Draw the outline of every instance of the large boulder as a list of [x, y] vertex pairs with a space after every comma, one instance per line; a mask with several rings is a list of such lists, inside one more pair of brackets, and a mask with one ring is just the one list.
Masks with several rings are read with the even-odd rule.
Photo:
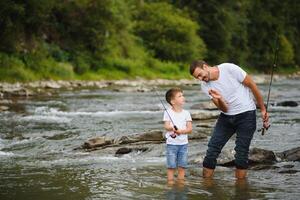
[[[258, 148], [254, 148], [250, 150], [249, 155], [249, 165], [252, 166], [258, 165], [263, 166], [267, 166], [267, 167], [273, 164], [277, 161], [276, 158], [276, 157], [273, 151], [266, 150]], [[219, 159], [218, 161], [218, 165], [226, 167], [231, 167], [235, 166], [234, 160], [229, 160], [231, 156], [232, 157], [235, 155], [229, 155], [227, 159]]]
[[276, 157], [273, 151], [263, 149], [259, 148], [254, 148], [250, 150], [249, 157], [250, 163], [254, 164], [259, 163], [268, 164], [272, 164], [276, 162]]
[[282, 153], [278, 153], [276, 154], [281, 160], [290, 161], [300, 161], [300, 147], [297, 147], [295, 148], [281, 152]]

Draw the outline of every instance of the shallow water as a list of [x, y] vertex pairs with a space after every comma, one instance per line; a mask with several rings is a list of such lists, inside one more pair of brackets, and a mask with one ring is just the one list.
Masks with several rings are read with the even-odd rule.
[[[229, 168], [218, 167], [213, 182], [208, 182], [201, 178], [201, 166], [190, 164], [187, 174], [187, 179], [184, 185], [178, 183], [173, 186], [166, 185], [166, 174], [164, 150], [164, 144], [156, 144], [146, 152], [136, 152], [120, 157], [115, 157], [113, 153], [101, 152], [86, 152], [73, 150], [81, 145], [89, 138], [105, 135], [111, 137], [134, 134], [156, 129], [162, 129], [162, 107], [154, 92], [117, 92], [111, 89], [86, 89], [71, 91], [60, 91], [56, 96], [21, 99], [15, 99], [13, 108], [9, 111], [0, 113], [0, 199], [131, 199], [297, 199], [299, 195], [300, 173], [290, 174], [277, 173], [281, 169], [258, 170], [250, 170], [248, 178], [245, 182], [237, 182], [233, 177], [233, 169]], [[276, 107], [269, 107], [272, 126], [264, 137], [256, 133], [251, 147], [257, 147], [279, 152], [300, 146], [300, 107]], [[300, 102], [299, 84], [300, 80], [282, 80], [274, 82], [271, 95], [271, 102], [277, 102], [289, 100]], [[186, 109], [197, 103], [207, 101], [206, 97], [199, 91], [199, 85], [183, 87], [186, 99]], [[189, 145], [189, 159], [193, 160], [204, 155], [208, 139], [196, 141], [191, 141]], [[277, 166], [293, 165], [293, 170], [300, 170], [299, 162], [276, 163]], [[234, 139], [224, 147], [224, 155], [234, 147]], [[159, 91], [162, 99], [164, 92], [170, 87], [161, 87]], [[266, 97], [267, 85], [259, 85]], [[196, 131], [199, 121], [194, 121], [193, 126]]]

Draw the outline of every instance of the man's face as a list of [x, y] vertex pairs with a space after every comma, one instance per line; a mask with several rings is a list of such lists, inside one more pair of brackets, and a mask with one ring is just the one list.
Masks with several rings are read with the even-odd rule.
[[205, 64], [203, 67], [203, 69], [202, 69], [199, 67], [198, 67], [194, 70], [193, 77], [201, 81], [203, 81], [208, 82], [210, 79], [210, 71], [209, 73], [208, 68]]

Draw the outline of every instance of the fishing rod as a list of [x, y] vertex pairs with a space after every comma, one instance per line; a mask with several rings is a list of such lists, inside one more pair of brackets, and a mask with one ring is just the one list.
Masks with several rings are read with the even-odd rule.
[[[177, 126], [176, 126], [169, 113], [163, 102], [160, 98], [158, 93], [154, 87], [154, 90], [158, 99], [159, 99], [163, 107], [170, 119], [172, 123], [175, 130], [178, 130]], [[173, 134], [169, 136], [173, 137], [171, 138], [176, 138], [176, 134]]]
[[[278, 50], [279, 50], [278, 46], [279, 40], [278, 42], [279, 38], [277, 33], [276, 35], [275, 44], [275, 48], [273, 64], [271, 72], [271, 77], [269, 85], [267, 100], [266, 109], [266, 113], [268, 112], [268, 108], [270, 96], [271, 89], [272, 83], [273, 78], [274, 70], [275, 69], [277, 65], [278, 55]], [[268, 127], [264, 127], [264, 125], [261, 130], [263, 132], [260, 134], [264, 135], [266, 130], [270, 127], [270, 123]]]

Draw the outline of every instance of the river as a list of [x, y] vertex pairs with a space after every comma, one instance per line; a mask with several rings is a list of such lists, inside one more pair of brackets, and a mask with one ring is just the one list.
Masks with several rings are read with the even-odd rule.
[[[250, 170], [247, 180], [235, 181], [233, 168], [217, 167], [214, 179], [210, 181], [201, 179], [202, 168], [200, 164], [190, 164], [188, 170], [185, 184], [176, 184], [170, 187], [166, 183], [165, 150], [164, 144], [156, 144], [149, 150], [145, 152], [135, 152], [119, 157], [114, 156], [114, 154], [100, 151], [92, 152], [73, 150], [82, 145], [87, 139], [99, 136], [114, 137], [139, 133], [155, 129], [162, 129], [162, 107], [153, 91], [145, 92], [117, 91], [111, 87], [100, 89], [89, 88], [73, 90], [61, 90], [55, 95], [13, 99], [13, 104], [10, 110], [0, 113], [0, 199], [19, 199], [26, 200], [41, 199], [45, 200], [64, 199], [209, 199], [299, 199], [300, 173], [290, 174], [278, 173], [278, 169], [258, 170]], [[291, 107], [269, 106], [271, 127], [264, 137], [259, 133], [255, 134], [251, 147], [257, 147], [279, 152], [300, 146], [300, 107]], [[277, 102], [291, 100], [300, 103], [300, 79], [281, 79], [274, 82], [272, 89], [271, 102]], [[199, 85], [182, 86], [186, 99], [185, 109], [192, 111], [190, 106], [209, 100], [199, 90]], [[208, 139], [190, 141], [189, 148], [189, 161], [205, 154]], [[292, 165], [294, 170], [300, 170], [300, 162], [278, 162], [275, 166]], [[234, 147], [234, 140], [230, 140], [224, 149], [225, 154]], [[266, 98], [268, 87], [267, 83], [258, 85]], [[158, 91], [162, 99], [168, 86], [159, 87]], [[193, 125], [194, 130], [201, 121], [195, 121]], [[262, 126], [258, 119], [258, 127]]]

